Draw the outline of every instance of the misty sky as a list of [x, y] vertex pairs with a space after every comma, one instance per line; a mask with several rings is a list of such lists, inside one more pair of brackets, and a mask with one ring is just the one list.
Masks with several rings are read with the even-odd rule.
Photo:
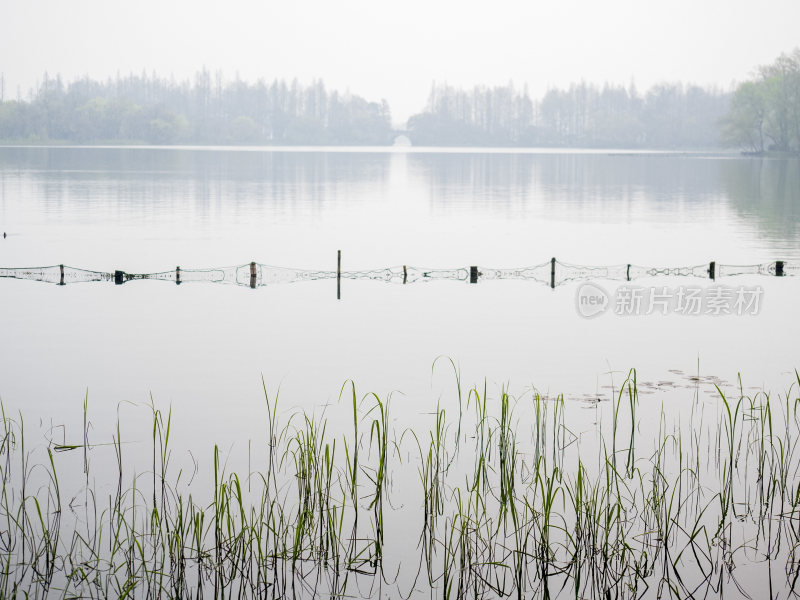
[[390, 3], [377, 0], [216, 1], [190, 0], [145, 0], [122, 2], [114, 0], [0, 0], [0, 70], [5, 76], [5, 99], [16, 98], [18, 86], [24, 95], [45, 73], [60, 73], [68, 80], [86, 74], [97, 79], [144, 69], [182, 80], [201, 68], [223, 69], [228, 80], [238, 75], [247, 80], [297, 77], [304, 84], [321, 76], [330, 89], [350, 90], [371, 100], [388, 99], [393, 110], [393, 121], [398, 122], [423, 108], [432, 80], [458, 85], [528, 83], [532, 95], [539, 96], [550, 86], [564, 86], [582, 79], [592, 82], [635, 83], [640, 90], [662, 81], [681, 81], [725, 86], [747, 77], [755, 66], [766, 63], [800, 45], [800, 0], [681, 0], [529, 1], [411, 0]]

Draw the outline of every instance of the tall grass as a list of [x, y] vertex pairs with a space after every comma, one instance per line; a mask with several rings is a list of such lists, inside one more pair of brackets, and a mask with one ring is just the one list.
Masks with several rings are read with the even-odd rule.
[[[493, 398], [485, 383], [463, 395], [456, 367], [457, 416], [450, 419], [442, 403], [427, 417], [428, 425], [395, 431], [390, 399], [371, 394], [360, 396], [350, 381], [341, 390], [336, 416], [348, 414], [349, 426], [335, 430], [325, 414], [281, 413], [277, 397], [266, 393], [265, 436], [245, 474], [229, 467], [219, 446], [188, 475], [174, 467], [173, 413], [150, 405], [149, 466], [141, 472], [131, 467], [119, 418], [109, 444], [91, 443], [88, 398], [84, 402], [80, 444], [29, 444], [22, 414], [10, 416], [0, 404], [0, 597], [240, 598], [387, 597], [495, 598], [787, 597], [800, 594], [800, 376], [782, 394], [728, 395], [718, 388], [718, 401], [694, 400], [689, 416], [643, 407], [634, 370], [611, 400], [597, 409], [598, 425], [580, 432], [568, 427], [570, 405], [562, 397], [548, 398], [532, 391], [515, 398], [504, 385]], [[94, 471], [92, 455], [113, 450], [113, 470]], [[207, 473], [211, 489], [197, 486], [196, 473]]]

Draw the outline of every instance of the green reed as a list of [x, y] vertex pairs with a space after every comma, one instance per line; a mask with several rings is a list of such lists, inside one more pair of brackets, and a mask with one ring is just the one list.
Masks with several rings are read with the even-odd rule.
[[[109, 444], [98, 442], [89, 417], [88, 397], [84, 399], [80, 443], [28, 443], [24, 416], [10, 417], [0, 404], [0, 597], [245, 598], [376, 596], [467, 598], [535, 598], [748, 597], [761, 592], [783, 597], [800, 592], [800, 375], [781, 396], [717, 390], [717, 402], [694, 398], [687, 419], [650, 409], [644, 422], [636, 372], [632, 370], [610, 402], [594, 409], [599, 423], [581, 431], [567, 425], [572, 407], [562, 396], [547, 399], [534, 390], [515, 398], [504, 385], [493, 399], [485, 382], [462, 396], [460, 373], [451, 360], [456, 378], [456, 415], [450, 423], [444, 404], [437, 404], [427, 427], [394, 430], [390, 398], [358, 394], [352, 381], [341, 388], [337, 414], [347, 413], [348, 426], [334, 428], [325, 413], [280, 412], [277, 393], [271, 398], [264, 385], [266, 424], [263, 443], [248, 443], [247, 474], [228, 466], [231, 457], [216, 444], [207, 460], [194, 461], [190, 472], [176, 468], [173, 413], [150, 404], [148, 466], [141, 472], [127, 450], [119, 415]], [[114, 470], [98, 473], [95, 466], [107, 447]], [[740, 574], [742, 564], [768, 585], [766, 591]]]

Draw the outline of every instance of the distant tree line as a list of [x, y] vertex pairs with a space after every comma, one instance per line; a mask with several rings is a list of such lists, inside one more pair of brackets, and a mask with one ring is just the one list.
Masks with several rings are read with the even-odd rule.
[[476, 146], [528, 146], [670, 148], [710, 148], [727, 145], [751, 151], [800, 152], [800, 48], [758, 69], [754, 78], [739, 85], [733, 92], [678, 83], [660, 84], [640, 93], [634, 86], [574, 84], [565, 89], [550, 89], [541, 99], [532, 99], [526, 87], [519, 89], [511, 83], [495, 87], [477, 86], [468, 90], [434, 82], [424, 111], [412, 116], [403, 130], [393, 130], [388, 102], [370, 102], [357, 95], [328, 90], [320, 79], [308, 85], [280, 80], [247, 83], [237, 78], [226, 82], [221, 72], [198, 71], [192, 79], [179, 81], [145, 73], [96, 81], [87, 77], [65, 84], [60, 77], [46, 77], [26, 100], [0, 101], [0, 140], [26, 143], [61, 141], [76, 143], [120, 142], [228, 144], [385, 145], [404, 132], [414, 145]]
[[416, 144], [528, 146], [691, 148], [715, 147], [720, 145], [718, 122], [726, 113], [730, 97], [728, 93], [717, 90], [679, 84], [658, 85], [641, 94], [633, 87], [580, 83], [563, 90], [551, 88], [541, 100], [532, 100], [526, 88], [519, 90], [510, 84], [491, 88], [479, 86], [469, 90], [434, 84], [425, 111], [410, 118], [408, 123], [409, 137]]
[[143, 73], [101, 81], [85, 78], [66, 84], [59, 77], [51, 78], [47, 76], [28, 101], [5, 101], [0, 104], [0, 139], [24, 142], [63, 141], [79, 143], [100, 142], [146, 142], [156, 144], [188, 143], [223, 144], [389, 144], [393, 138], [388, 103], [370, 102], [356, 95], [328, 91], [321, 80], [308, 85], [278, 80], [268, 83], [262, 80], [252, 85], [238, 79], [225, 83], [221, 74], [202, 70], [190, 81], [177, 81]]
[[754, 78], [739, 85], [733, 94], [730, 110], [723, 123], [723, 138], [730, 145], [737, 146], [756, 153], [767, 151], [790, 152], [800, 152], [800, 47], [789, 54], [783, 54], [770, 64], [759, 67]]

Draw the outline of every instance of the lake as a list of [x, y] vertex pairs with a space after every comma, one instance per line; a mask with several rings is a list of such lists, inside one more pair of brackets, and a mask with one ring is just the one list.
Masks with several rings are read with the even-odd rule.
[[[684, 267], [709, 263], [747, 265], [779, 260], [800, 263], [800, 176], [797, 162], [703, 155], [453, 151], [395, 151], [391, 149], [7, 148], [0, 150], [0, 217], [4, 232], [0, 268], [64, 264], [92, 270], [139, 273], [257, 263], [312, 270], [336, 270], [336, 250], [342, 250], [343, 269], [357, 271], [406, 265], [423, 269], [528, 267], [556, 258], [571, 264]], [[48, 407], [81, 398], [87, 387], [98, 398], [137, 400], [150, 393], [167, 403], [213, 406], [221, 396], [245, 398], [259, 392], [261, 374], [288, 394], [318, 399], [331, 397], [348, 377], [373, 392], [407, 391], [412, 382], [429, 382], [430, 363], [441, 354], [456, 360], [472, 380], [509, 381], [561, 393], [593, 393], [608, 371], [637, 367], [644, 378], [658, 379], [670, 369], [705, 372], [732, 381], [740, 371], [758, 385], [795, 368], [793, 353], [797, 331], [788, 317], [798, 290], [797, 279], [742, 278], [718, 283], [764, 285], [763, 307], [756, 317], [691, 318], [657, 314], [624, 319], [611, 314], [592, 320], [581, 318], [575, 307], [576, 286], [566, 285], [553, 290], [528, 281], [487, 281], [475, 286], [450, 281], [404, 286], [346, 280], [338, 303], [333, 281], [305, 282], [250, 291], [204, 284], [177, 286], [141, 281], [117, 287], [97, 283], [60, 287], [1, 279], [3, 307], [0, 325], [6, 339], [0, 393], [7, 403]], [[679, 286], [688, 280], [644, 278], [636, 284]], [[712, 282], [689, 278], [688, 283], [708, 285]]]
[[[353, 418], [338, 399], [344, 383], [353, 380], [358, 391], [392, 398], [396, 428], [427, 427], [439, 401], [454, 415], [457, 366], [462, 386], [523, 397], [535, 390], [548, 399], [564, 393], [567, 424], [572, 431], [590, 430], [599, 421], [596, 403], [611, 405], [630, 368], [637, 369], [640, 415], [681, 420], [698, 401], [719, 403], [716, 385], [728, 393], [784, 392], [796, 382], [800, 246], [800, 161], [719, 154], [374, 148], [306, 148], [0, 147], [0, 258], [0, 268], [64, 265], [103, 272], [151, 273], [257, 264], [322, 274], [302, 281], [250, 286], [202, 282], [136, 281], [53, 284], [0, 277], [2, 349], [0, 395], [7, 414], [21, 413], [50, 442], [73, 443], [84, 435], [83, 400], [87, 396], [93, 439], [108, 444], [120, 413], [136, 442], [130, 454], [147, 458], [147, 412], [127, 407], [154, 404], [173, 411], [175, 462], [183, 464], [187, 447], [208, 459], [213, 443], [225, 448], [233, 465], [249, 459], [248, 441], [264, 437], [264, 388], [287, 410], [325, 411], [335, 432]], [[587, 282], [609, 306], [587, 319]], [[679, 310], [677, 304], [694, 291], [706, 300], [698, 314]], [[611, 279], [578, 267], [619, 265]], [[637, 310], [621, 304], [634, 287], [644, 296]], [[711, 296], [728, 293], [728, 310], [712, 311]], [[550, 257], [558, 258], [558, 286], [548, 286]], [[368, 273], [394, 267], [392, 282], [370, 279]], [[341, 299], [334, 279], [338, 250], [342, 256]], [[465, 279], [474, 264], [483, 274], [476, 285]], [[775, 261], [785, 261], [788, 277], [774, 277]], [[704, 275], [711, 260], [721, 269], [715, 281]], [[406, 284], [397, 278], [404, 264], [416, 278]], [[115, 462], [99, 450], [99, 472]], [[647, 270], [683, 267], [683, 276]], [[199, 468], [201, 482], [211, 478], [207, 466]], [[736, 306], [734, 300], [745, 292], [749, 304]], [[632, 264], [631, 282], [622, 274]]]

